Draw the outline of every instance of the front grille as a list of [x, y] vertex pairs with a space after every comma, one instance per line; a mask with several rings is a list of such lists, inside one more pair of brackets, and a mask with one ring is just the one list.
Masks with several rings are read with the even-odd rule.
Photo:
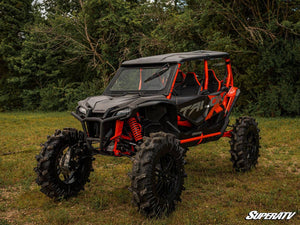
[[[93, 138], [97, 138], [101, 137], [100, 130], [100, 122], [98, 121], [86, 121], [86, 125], [89, 136], [89, 137]], [[111, 132], [114, 130], [115, 126], [115, 121], [113, 120], [114, 121], [110, 121], [102, 122], [103, 129], [102, 127], [103, 135], [102, 133], [103, 139], [109, 131]], [[99, 117], [101, 118], [98, 114], [97, 116], [99, 119]], [[93, 115], [93, 117], [96, 117], [96, 115]]]
[[99, 137], [100, 135], [100, 123], [98, 122], [86, 122], [87, 128], [89, 135], [89, 137]]
[[[89, 137], [98, 138], [100, 135], [100, 123], [97, 121], [86, 121], [86, 126], [88, 131]], [[93, 117], [102, 118], [104, 114], [102, 113], [89, 113], [88, 117]]]

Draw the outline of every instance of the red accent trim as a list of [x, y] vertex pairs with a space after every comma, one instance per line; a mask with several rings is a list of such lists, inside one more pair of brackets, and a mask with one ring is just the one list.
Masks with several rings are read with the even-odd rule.
[[202, 135], [197, 137], [186, 139], [180, 140], [180, 142], [181, 144], [190, 142], [195, 141], [201, 139], [203, 139], [211, 137], [217, 136], [221, 134], [221, 132], [216, 132], [218, 133], [214, 133], [206, 135]]
[[239, 88], [235, 87], [231, 87], [227, 94], [228, 97], [235, 97], [236, 93], [236, 90]]
[[183, 76], [183, 81], [184, 81], [186, 77], [186, 73], [185, 75], [181, 70], [178, 72], [181, 72]]
[[208, 114], [205, 119], [206, 120], [210, 119], [213, 115], [214, 112], [217, 105], [213, 106], [213, 108], [211, 108], [209, 113]]
[[[225, 92], [222, 92], [219, 96], [222, 98], [223, 98], [223, 100], [222, 99], [218, 98], [218, 99], [214, 97], [217, 97], [218, 95], [208, 95], [208, 97], [211, 101], [213, 99], [212, 103], [213, 107], [210, 110], [205, 119], [206, 120], [210, 119], [213, 115], [214, 112], [218, 113], [217, 114], [224, 110], [225, 110], [226, 105], [223, 104], [225, 103], [223, 102], [227, 99], [226, 98]], [[222, 105], [225, 107], [220, 106]], [[222, 102], [221, 103], [221, 99], [222, 101]], [[225, 94], [225, 98], [224, 96]]]
[[204, 60], [204, 63], [205, 77], [204, 90], [207, 90], [208, 88], [208, 61], [206, 60]]
[[197, 144], [197, 145], [200, 144], [203, 140], [203, 134], [201, 134], [200, 138], [201, 136], [201, 138]]
[[192, 125], [189, 121], [185, 120], [181, 120], [181, 117], [179, 116], [177, 116], [177, 122], [178, 126], [181, 126], [192, 127]]
[[114, 140], [114, 149], [113, 149], [115, 156], [119, 156], [120, 152], [120, 150], [117, 150], [117, 145], [119, 141], [122, 134], [123, 127], [124, 123], [124, 121], [118, 120], [116, 120], [115, 131], [115, 135], [109, 140]]
[[178, 67], [173, 81], [170, 91], [169, 96], [168, 94], [167, 99], [170, 99], [172, 95], [173, 87], [174, 89], [175, 82], [177, 78], [178, 73], [180, 70], [179, 71], [181, 64], [178, 64]]
[[136, 142], [137, 142], [143, 139], [141, 130], [141, 126], [137, 121], [135, 117], [132, 117], [128, 119], [128, 123], [130, 127], [132, 133]]
[[221, 112], [222, 110], [223, 112], [223, 108], [219, 105], [218, 104], [215, 110], [215, 111], [217, 114]]
[[139, 86], [138, 90], [141, 90], [142, 82], [142, 68], [140, 68], [140, 77]]
[[230, 60], [228, 57], [227, 59], [225, 59], [227, 69], [228, 77], [227, 75], [226, 87], [233, 86], [233, 78], [232, 69], [231, 65]]
[[123, 139], [128, 140], [132, 140], [132, 138], [128, 136], [123, 135], [119, 136]]
[[226, 96], [227, 98], [228, 96], [229, 100], [227, 104], [226, 109], [227, 113], [229, 111], [231, 107], [233, 102], [236, 95], [236, 90], [239, 88], [235, 87], [231, 87], [229, 91]]
[[141, 120], [139, 112], [138, 113], [137, 111], [136, 116], [139, 122]]
[[226, 107], [228, 103], [228, 97], [225, 95], [224, 99], [222, 103], [225, 109], [226, 109]]
[[116, 120], [115, 133], [115, 135], [109, 140], [113, 140], [121, 136], [123, 128], [124, 121], [118, 120]]
[[205, 119], [206, 120], [210, 119], [213, 115], [214, 112], [218, 113], [217, 114], [221, 112], [222, 110], [223, 112], [223, 108], [219, 105], [221, 104], [216, 104], [218, 105], [214, 105], [213, 108], [210, 109], [210, 111]]
[[[132, 135], [131, 133], [127, 134], [130, 136], [123, 135], [122, 132], [123, 134], [124, 121], [118, 120], [116, 120], [115, 131], [115, 135], [109, 140], [113, 140], [114, 142], [114, 147], [113, 151], [115, 156], [120, 156], [121, 151], [117, 149], [118, 144], [120, 140], [121, 139], [130, 140], [128, 141], [133, 141]], [[135, 150], [133, 146], [130, 147], [132, 148], [128, 151], [122, 151], [122, 154], [131, 155]]]
[[224, 132], [222, 137], [226, 137], [231, 138], [232, 136], [232, 131], [234, 130], [231, 130]]
[[181, 83], [176, 85], [177, 86], [174, 85], [173, 91], [174, 89], [175, 88], [183, 84], [185, 80], [186, 76], [186, 74], [185, 74], [180, 70], [179, 70], [176, 78], [175, 83], [176, 84], [176, 81], [179, 73], [181, 73], [182, 77], [183, 77], [182, 82], [179, 82]]

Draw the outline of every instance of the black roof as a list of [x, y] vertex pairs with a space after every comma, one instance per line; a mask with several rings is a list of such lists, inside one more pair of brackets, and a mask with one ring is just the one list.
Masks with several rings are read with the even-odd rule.
[[186, 52], [176, 53], [172, 53], [166, 54], [140, 58], [127, 61], [123, 62], [121, 66], [139, 65], [146, 64], [152, 64], [171, 63], [181, 63], [186, 61], [195, 60], [207, 59], [216, 58], [224, 58], [229, 57], [229, 54], [225, 52], [221, 52], [204, 50], [196, 50], [198, 51]]

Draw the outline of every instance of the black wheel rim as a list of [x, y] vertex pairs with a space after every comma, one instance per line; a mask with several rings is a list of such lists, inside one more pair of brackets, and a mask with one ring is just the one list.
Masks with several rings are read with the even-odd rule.
[[167, 154], [161, 157], [160, 157], [156, 164], [154, 168], [154, 190], [156, 194], [159, 198], [167, 199], [171, 196], [172, 196], [176, 189], [177, 183], [178, 185], [179, 174], [176, 167], [176, 163], [174, 158], [171, 155]]

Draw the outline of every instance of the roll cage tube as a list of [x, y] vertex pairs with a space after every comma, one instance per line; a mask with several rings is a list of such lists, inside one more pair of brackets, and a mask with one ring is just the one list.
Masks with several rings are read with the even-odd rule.
[[139, 77], [140, 81], [139, 79], [139, 85], [138, 90], [141, 90], [142, 84], [142, 68], [140, 68]]
[[173, 80], [169, 94], [167, 97], [167, 99], [170, 99], [171, 98], [174, 87], [177, 77], [179, 70], [181, 66], [181, 64], [180, 63], [176, 64], [178, 65], [175, 76]]
[[230, 88], [229, 87], [229, 86], [233, 86], [233, 77], [231, 63], [229, 58], [226, 58], [225, 60], [228, 76], [227, 75], [226, 87]]
[[208, 81], [209, 83], [208, 74], [208, 61], [206, 60], [204, 60], [204, 65], [205, 79], [204, 87], [204, 91], [207, 90], [208, 90]]
[[[227, 72], [228, 75], [227, 76], [225, 85], [228, 89], [231, 86], [233, 86], [233, 78], [231, 65], [230, 60], [229, 58], [225, 58], [225, 60]], [[209, 77], [208, 72], [209, 71], [208, 66], [208, 60], [204, 60], [205, 79], [204, 88], [203, 90], [207, 90], [208, 88]]]
[[[225, 60], [227, 72], [228, 75], [227, 76], [225, 85], [228, 89], [230, 86], [233, 87], [233, 79], [231, 63], [229, 58], [225, 58]], [[208, 89], [208, 81], [209, 83], [208, 74], [208, 70], [209, 72], [208, 65], [208, 60], [205, 59], [204, 62], [205, 81], [205, 82], [203, 86], [205, 86], [204, 87], [202, 91]], [[179, 62], [178, 65], [174, 79], [169, 93], [167, 97], [167, 99], [169, 99], [171, 98], [174, 87], [181, 65]]]

